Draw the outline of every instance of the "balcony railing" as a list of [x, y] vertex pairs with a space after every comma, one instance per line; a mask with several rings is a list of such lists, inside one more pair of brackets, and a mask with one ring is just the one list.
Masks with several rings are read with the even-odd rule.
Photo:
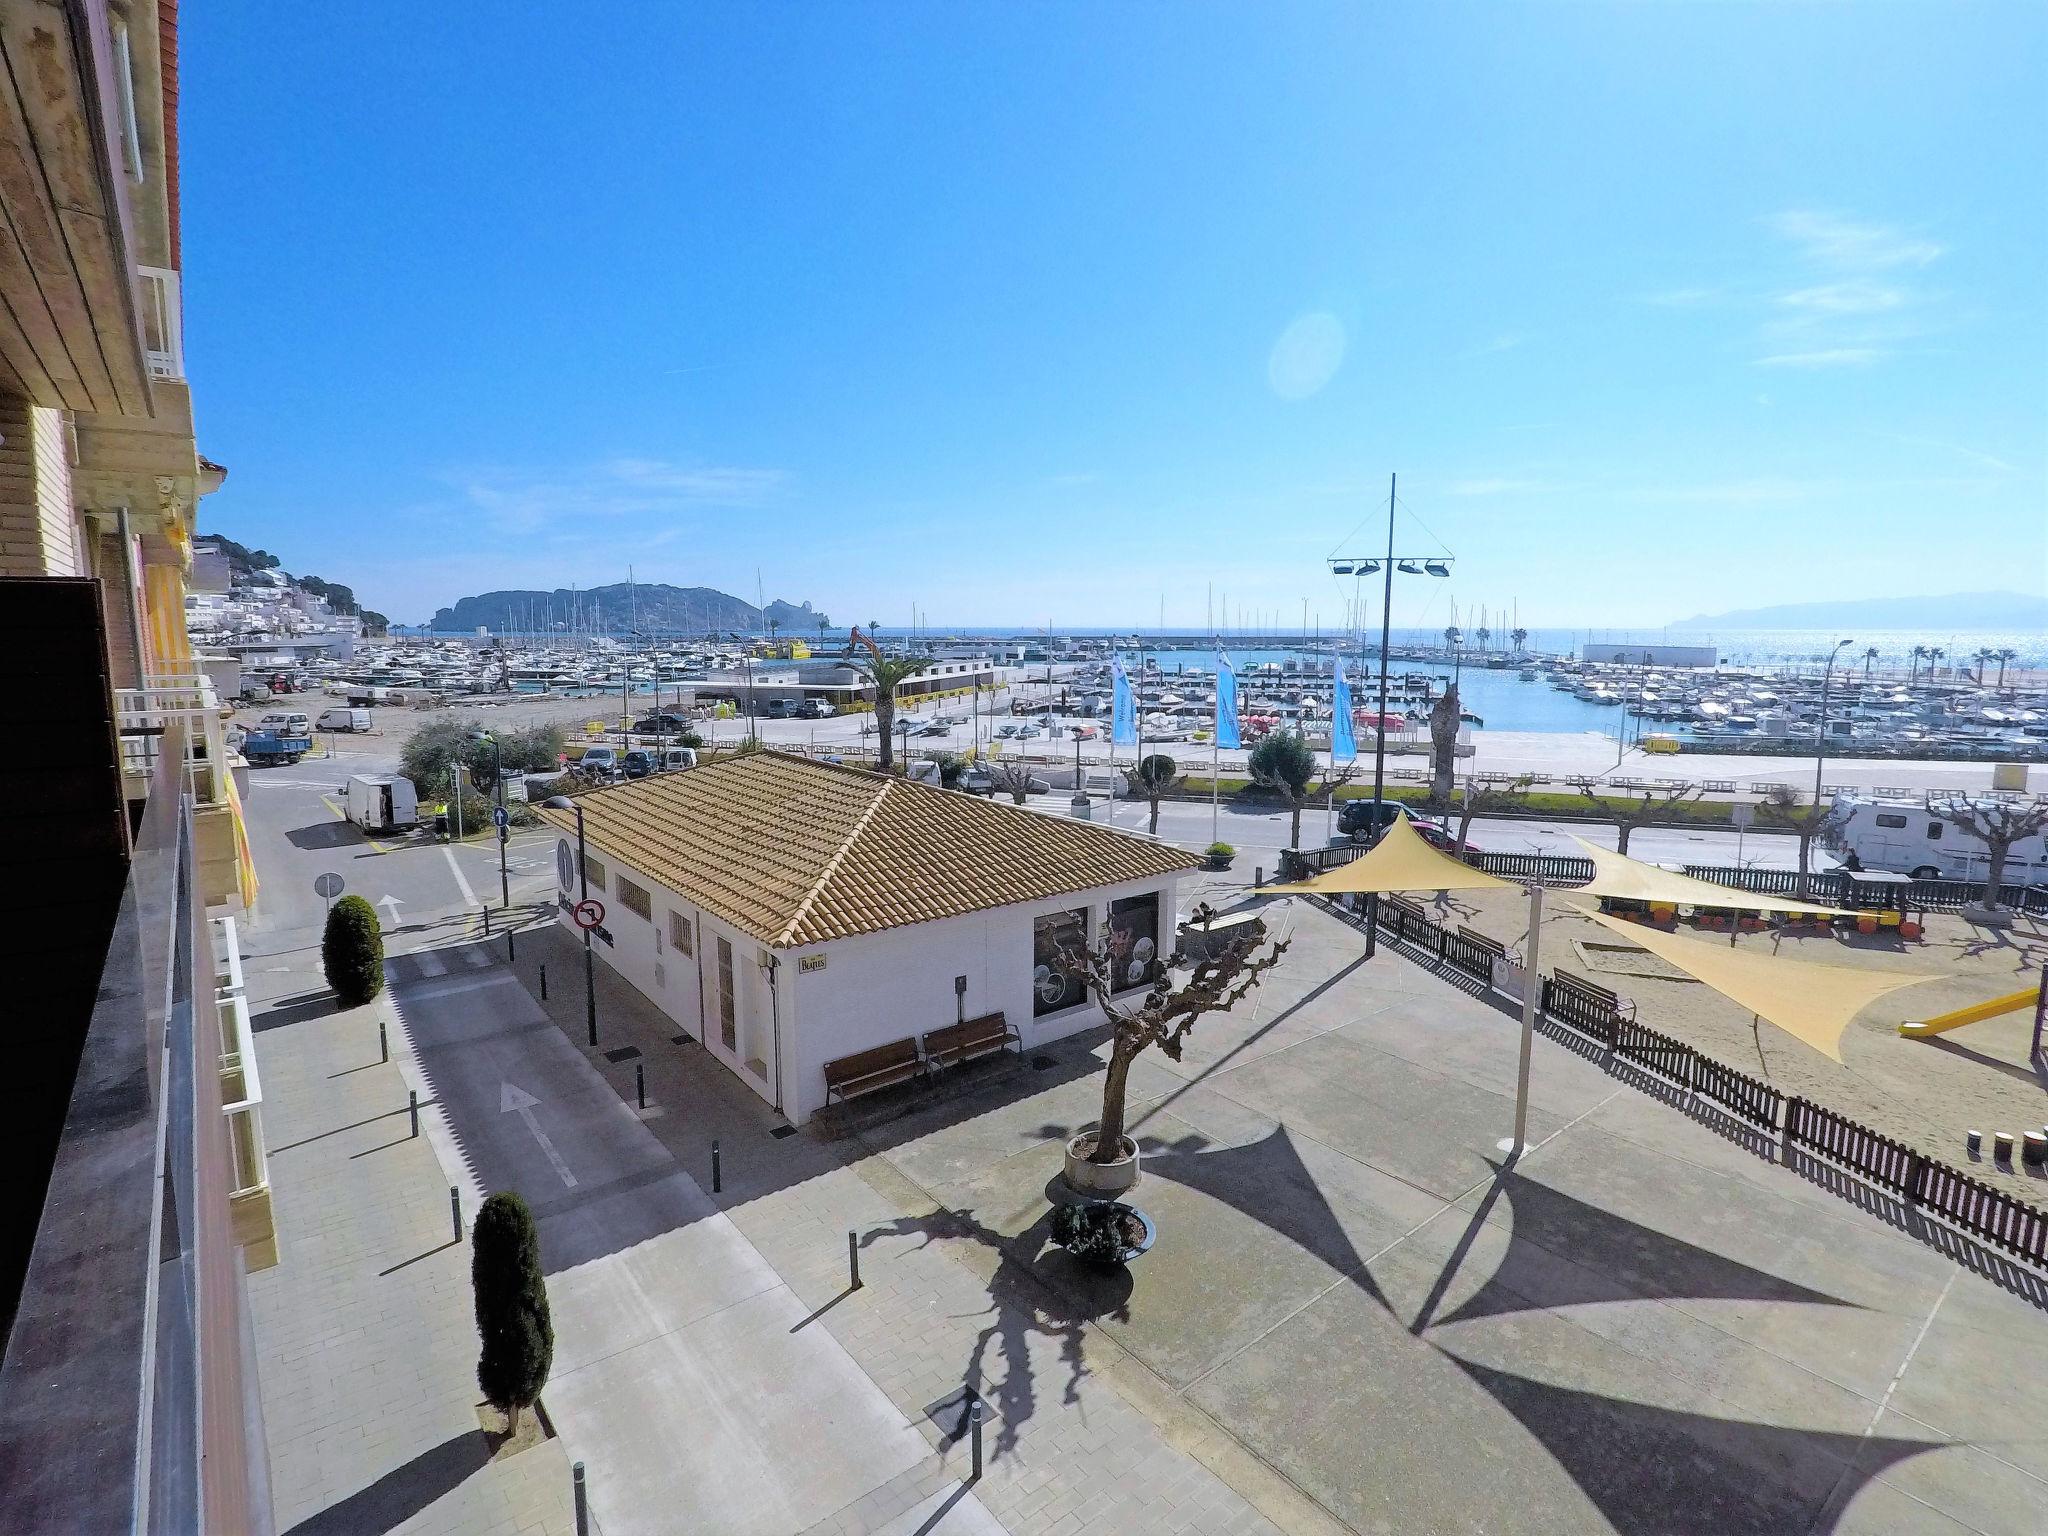
[[169, 726], [177, 723], [190, 750], [185, 763], [185, 788], [202, 810], [227, 801], [228, 752], [221, 710], [211, 680], [203, 673], [148, 675], [145, 687], [114, 690], [124, 775], [145, 778], [151, 774]]
[[141, 291], [146, 359], [151, 377], [176, 380], [185, 377], [182, 342], [181, 278], [175, 269], [139, 265], [137, 269]]

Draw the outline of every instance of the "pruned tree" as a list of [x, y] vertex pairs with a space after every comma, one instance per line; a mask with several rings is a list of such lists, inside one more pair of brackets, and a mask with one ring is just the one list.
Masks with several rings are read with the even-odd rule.
[[926, 661], [908, 656], [890, 657], [885, 655], [871, 636], [856, 626], [850, 632], [847, 661], [875, 689], [874, 713], [878, 729], [878, 770], [885, 773], [892, 771], [894, 763], [894, 731], [898, 688], [908, 679], [925, 669]]
[[1149, 810], [1148, 832], [1156, 836], [1161, 800], [1182, 782], [1176, 760], [1167, 754], [1154, 753], [1143, 757], [1134, 768], [1126, 771], [1127, 791], [1131, 797], [1146, 800]]
[[1298, 733], [1290, 731], [1269, 733], [1252, 749], [1248, 761], [1249, 772], [1254, 784], [1277, 793], [1291, 812], [1291, 847], [1299, 848], [1301, 811], [1309, 800], [1317, 769], [1315, 754]]
[[1978, 799], [1955, 795], [1928, 801], [1931, 814], [1984, 843], [1988, 857], [1988, 867], [1979, 907], [1984, 914], [2000, 913], [1999, 899], [2006, 864], [2014, 844], [2048, 831], [2048, 801], [2024, 801], [1992, 798]]
[[535, 1222], [527, 1205], [515, 1192], [497, 1192], [485, 1199], [471, 1231], [474, 1308], [480, 1343], [477, 1379], [486, 1400], [506, 1414], [509, 1434], [517, 1433], [520, 1412], [537, 1402], [551, 1370], [554, 1340]]
[[1815, 838], [1823, 832], [1834, 818], [1834, 808], [1828, 804], [1804, 804], [1796, 787], [1785, 783], [1776, 783], [1770, 786], [1756, 810], [1757, 821], [1764, 826], [1791, 832], [1797, 840], [1798, 898], [1804, 899], [1809, 895], [1811, 850]]
[[1617, 851], [1626, 856], [1631, 835], [1635, 829], [1667, 819], [1678, 804], [1699, 796], [1701, 790], [1695, 786], [1673, 788], [1659, 793], [1645, 789], [1640, 799], [1600, 793], [1604, 781], [1592, 776], [1578, 776], [1566, 781], [1617, 827]]
[[1456, 749], [1461, 709], [1458, 686], [1454, 680], [1432, 705], [1429, 718], [1432, 764], [1431, 803], [1448, 807], [1452, 795], [1455, 775]]
[[990, 770], [990, 784], [993, 792], [1008, 794], [1015, 805], [1024, 805], [1033, 786], [1034, 777], [1027, 765], [1020, 762], [998, 762]]
[[1531, 777], [1524, 776], [1505, 786], [1482, 786], [1470, 779], [1466, 781], [1459, 799], [1454, 851], [1459, 856], [1465, 854], [1470, 824], [1478, 816], [1519, 809], [1533, 781]]
[[[1182, 1043], [1200, 1017], [1232, 1010], [1285, 955], [1291, 940], [1275, 940], [1262, 956], [1253, 954], [1267, 938], [1264, 920], [1255, 920], [1246, 932], [1218, 953], [1205, 943], [1203, 958], [1195, 959], [1180, 949], [1160, 968], [1151, 987], [1137, 1003], [1116, 1000], [1118, 978], [1129, 952], [1114, 929], [1086, 947], [1063, 946], [1054, 958], [1062, 970], [1079, 977], [1103, 1010], [1113, 1029], [1112, 1048], [1104, 1079], [1102, 1108], [1090, 1161], [1105, 1164], [1118, 1161], [1125, 1141], [1128, 1082], [1132, 1064], [1144, 1051], [1156, 1047], [1173, 1062], [1182, 1059]], [[1206, 936], [1216, 911], [1204, 902], [1193, 911], [1193, 924]], [[1186, 972], [1186, 979], [1175, 985], [1174, 972]]]

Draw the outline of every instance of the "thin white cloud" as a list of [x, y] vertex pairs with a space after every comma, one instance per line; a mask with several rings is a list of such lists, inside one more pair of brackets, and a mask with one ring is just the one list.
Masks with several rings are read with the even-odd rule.
[[1844, 315], [1877, 313], [1899, 309], [1908, 302], [1907, 291], [1901, 288], [1860, 280], [1824, 284], [1797, 289], [1778, 295], [1777, 303], [1789, 309], [1827, 315]]
[[597, 519], [676, 516], [709, 509], [758, 506], [770, 500], [789, 482], [786, 473], [776, 469], [698, 464], [646, 457], [618, 457], [575, 468], [555, 469], [497, 466], [454, 472], [446, 477], [469, 509], [486, 514], [500, 527], [521, 532]]
[[1667, 290], [1642, 296], [1641, 302], [1660, 307], [1687, 309], [1703, 308], [1723, 302], [1728, 296], [1722, 289], [1703, 286], [1691, 286]]
[[1867, 367], [1891, 355], [1888, 350], [1876, 347], [1832, 347], [1800, 352], [1780, 353], [1755, 359], [1755, 365], [1761, 367], [1812, 370], [1852, 367]]
[[1904, 267], [1924, 267], [1941, 257], [1945, 248], [1936, 241], [1892, 226], [1858, 221], [1830, 211], [1798, 209], [1781, 212], [1770, 221], [1777, 234], [1799, 248], [1804, 257], [1817, 264], [1849, 271], [1876, 271]]

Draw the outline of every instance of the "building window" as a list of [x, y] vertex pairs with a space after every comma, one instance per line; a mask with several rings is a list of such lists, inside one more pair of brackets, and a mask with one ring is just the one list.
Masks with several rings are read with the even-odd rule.
[[1040, 914], [1034, 921], [1033, 1015], [1039, 1017], [1069, 1009], [1085, 1000], [1085, 984], [1080, 973], [1063, 967], [1059, 957], [1062, 950], [1080, 952], [1085, 949], [1088, 917], [1084, 908]]
[[728, 1053], [736, 1052], [737, 1040], [735, 1020], [735, 986], [732, 948], [728, 940], [721, 936], [716, 939], [719, 1013], [721, 1042]]
[[686, 956], [694, 956], [694, 936], [692, 924], [684, 914], [671, 911], [669, 915], [669, 942], [677, 953]]
[[1907, 824], [1907, 818], [1901, 814], [1891, 814], [1881, 813], [1876, 816], [1876, 825], [1881, 828], [1894, 829], [1903, 829]]
[[589, 888], [594, 891], [606, 891], [608, 873], [606, 867], [596, 855], [586, 852], [583, 857], [583, 872]]
[[644, 920], [652, 921], [651, 897], [648, 891], [622, 874], [617, 881], [617, 896], [619, 904]]
[[1114, 990], [1119, 992], [1149, 986], [1156, 980], [1159, 970], [1159, 900], [1157, 892], [1112, 901], [1109, 910], [1109, 942]]

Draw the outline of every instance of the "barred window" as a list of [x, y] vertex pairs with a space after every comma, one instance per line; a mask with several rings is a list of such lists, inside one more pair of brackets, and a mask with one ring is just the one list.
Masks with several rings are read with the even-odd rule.
[[675, 951], [684, 956], [694, 956], [694, 936], [692, 924], [686, 914], [671, 911], [669, 915], [669, 940]]
[[606, 867], [596, 855], [586, 852], [583, 857], [583, 871], [589, 887], [594, 891], [603, 891], [607, 889], [608, 872]]
[[651, 921], [652, 915], [650, 892], [622, 874], [617, 882], [617, 895], [619, 904], [645, 920]]

